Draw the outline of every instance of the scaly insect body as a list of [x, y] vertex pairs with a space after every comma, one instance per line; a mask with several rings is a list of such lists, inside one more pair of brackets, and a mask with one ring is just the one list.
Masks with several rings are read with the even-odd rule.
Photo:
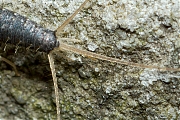
[[25, 47], [30, 47], [34, 49], [48, 53], [54, 49], [54, 48], [59, 46], [59, 41], [57, 41], [55, 34], [55, 32], [44, 28], [36, 23], [18, 14], [8, 10], [4, 9], [0, 9], [0, 40], [4, 42], [6, 42], [6, 41], [11, 44], [17, 44], [21, 45]]
[[[4, 42], [8, 42], [14, 44], [22, 45], [26, 47], [32, 46], [32, 48], [37, 49], [44, 52], [49, 53], [48, 57], [49, 57], [50, 64], [52, 72], [56, 92], [56, 96], [58, 96], [57, 81], [54, 67], [53, 60], [51, 57], [50, 51], [52, 51], [57, 47], [61, 49], [61, 50], [70, 51], [87, 56], [94, 58], [98, 58], [99, 59], [117, 63], [135, 67], [143, 68], [158, 69], [164, 71], [180, 71], [180, 69], [178, 68], [172, 68], [160, 67], [148, 65], [141, 64], [130, 62], [122, 61], [118, 59], [105, 56], [90, 52], [77, 49], [62, 43], [60, 45], [56, 38], [56, 32], [54, 31], [48, 30], [36, 24], [35, 22], [31, 21], [20, 15], [4, 9], [0, 9], [0, 20], [1, 18], [0, 25], [1, 29], [0, 30], [0, 40]], [[76, 12], [60, 26], [57, 30], [58, 31], [62, 30], [77, 13], [85, 4], [88, 0], [86, 0]], [[59, 107], [58, 102], [57, 103], [57, 111], [59, 111]], [[56, 101], [59, 101], [59, 97], [56, 97]], [[61, 114], [57, 112], [58, 116]]]

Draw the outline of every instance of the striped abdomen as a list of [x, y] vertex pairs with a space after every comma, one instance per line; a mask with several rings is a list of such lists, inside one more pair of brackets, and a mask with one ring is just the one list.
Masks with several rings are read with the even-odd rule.
[[55, 32], [44, 28], [36, 23], [18, 14], [8, 10], [0, 8], [0, 39], [2, 42], [6, 42], [6, 41], [11, 44], [17, 44], [25, 47], [29, 47], [41, 51], [49, 53], [50, 51], [59, 46], [59, 42], [56, 39]]

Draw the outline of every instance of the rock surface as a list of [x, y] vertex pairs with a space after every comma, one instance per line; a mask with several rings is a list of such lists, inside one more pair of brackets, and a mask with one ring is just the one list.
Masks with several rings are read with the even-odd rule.
[[[114, 119], [133, 119], [137, 120], [146, 119], [180, 119], [180, 72], [162, 72], [152, 69], [142, 69], [93, 59], [89, 58], [85, 58], [80, 55], [58, 51], [54, 55], [60, 95], [61, 115], [61, 119], [101, 119], [105, 120]], [[72, 22], [65, 27], [60, 36], [61, 37], [80, 39], [81, 43], [72, 44], [77, 48], [92, 51], [98, 54], [102, 54], [107, 56], [114, 57], [127, 61], [151, 65], [172, 67], [176, 68], [180, 67], [180, 33], [179, 29], [180, 21], [180, 5], [179, 1], [173, 0], [146, 1], [138, 0], [105, 0], [91, 0], [85, 7], [73, 20]], [[36, 52], [29, 50], [25, 51], [24, 48], [19, 48], [16, 54], [14, 52], [16, 47], [8, 45], [4, 53], [3, 49], [5, 45], [1, 44], [0, 51], [0, 55], [10, 60], [15, 63], [21, 75], [20, 77], [15, 77], [14, 73], [10, 66], [3, 62], [0, 62], [0, 94], [1, 98], [0, 105], [0, 119], [17, 119], [22, 120], [27, 119], [36, 119], [40, 120], [51, 119], [56, 119], [56, 114], [54, 90], [47, 55], [43, 53]], [[62, 1], [40, 0], [28, 0], [24, 1], [14, 0], [13, 2], [8, 0], [3, 0], [3, 7], [25, 16], [49, 29], [54, 30], [71, 14], [82, 4], [83, 0]]]

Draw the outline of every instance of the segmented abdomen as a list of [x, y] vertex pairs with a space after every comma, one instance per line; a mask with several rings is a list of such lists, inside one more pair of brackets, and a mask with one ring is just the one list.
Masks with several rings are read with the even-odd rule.
[[55, 32], [44, 28], [36, 23], [18, 14], [8, 10], [0, 8], [0, 40], [4, 42], [7, 42], [13, 44], [17, 44], [25, 47], [29, 47], [34, 49], [38, 49], [40, 51], [46, 52], [48, 53], [56, 47], [60, 46], [59, 45], [59, 43], [56, 38], [55, 33]]

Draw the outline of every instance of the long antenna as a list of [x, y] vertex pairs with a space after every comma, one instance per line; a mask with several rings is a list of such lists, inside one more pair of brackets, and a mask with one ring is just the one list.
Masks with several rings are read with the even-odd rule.
[[[49, 61], [52, 74], [53, 80], [54, 85], [56, 102], [57, 116], [57, 120], [58, 120], [62, 119], [60, 117], [60, 107], [59, 96], [58, 87], [56, 74], [55, 69], [53, 56], [51, 51], [48, 55], [48, 57]], [[56, 29], [56, 37], [58, 32], [59, 33], [68, 23], [69, 25], [69, 23], [75, 16], [85, 5], [88, 1], [89, 0], [85, 0], [83, 4], [81, 4], [81, 5], [68, 19], [60, 26]]]
[[56, 74], [54, 62], [53, 56], [51, 52], [48, 54], [48, 57], [50, 65], [52, 75], [53, 79], [54, 86], [55, 92], [56, 104], [57, 116], [57, 120], [61, 120], [60, 117], [60, 109], [59, 96], [58, 87]]
[[83, 4], [81, 4], [81, 5], [69, 18], [60, 26], [56, 29], [56, 36], [58, 32], [59, 33], [68, 23], [69, 25], [69, 23], [75, 16], [85, 5], [89, 0], [85, 0]]
[[156, 69], [160, 71], [180, 71], [180, 68], [173, 68], [161, 67], [150, 65], [141, 64], [132, 62], [128, 62], [120, 60], [120, 59], [109, 57], [102, 55], [98, 54], [83, 50], [78, 49], [72, 46], [64, 44], [65, 43], [61, 43], [61, 45], [59, 47], [60, 50], [65, 51], [69, 51], [74, 53], [83, 55], [87, 57], [90, 57], [98, 59], [107, 61], [115, 63], [117, 63], [125, 65], [139, 68], [143, 68]]

